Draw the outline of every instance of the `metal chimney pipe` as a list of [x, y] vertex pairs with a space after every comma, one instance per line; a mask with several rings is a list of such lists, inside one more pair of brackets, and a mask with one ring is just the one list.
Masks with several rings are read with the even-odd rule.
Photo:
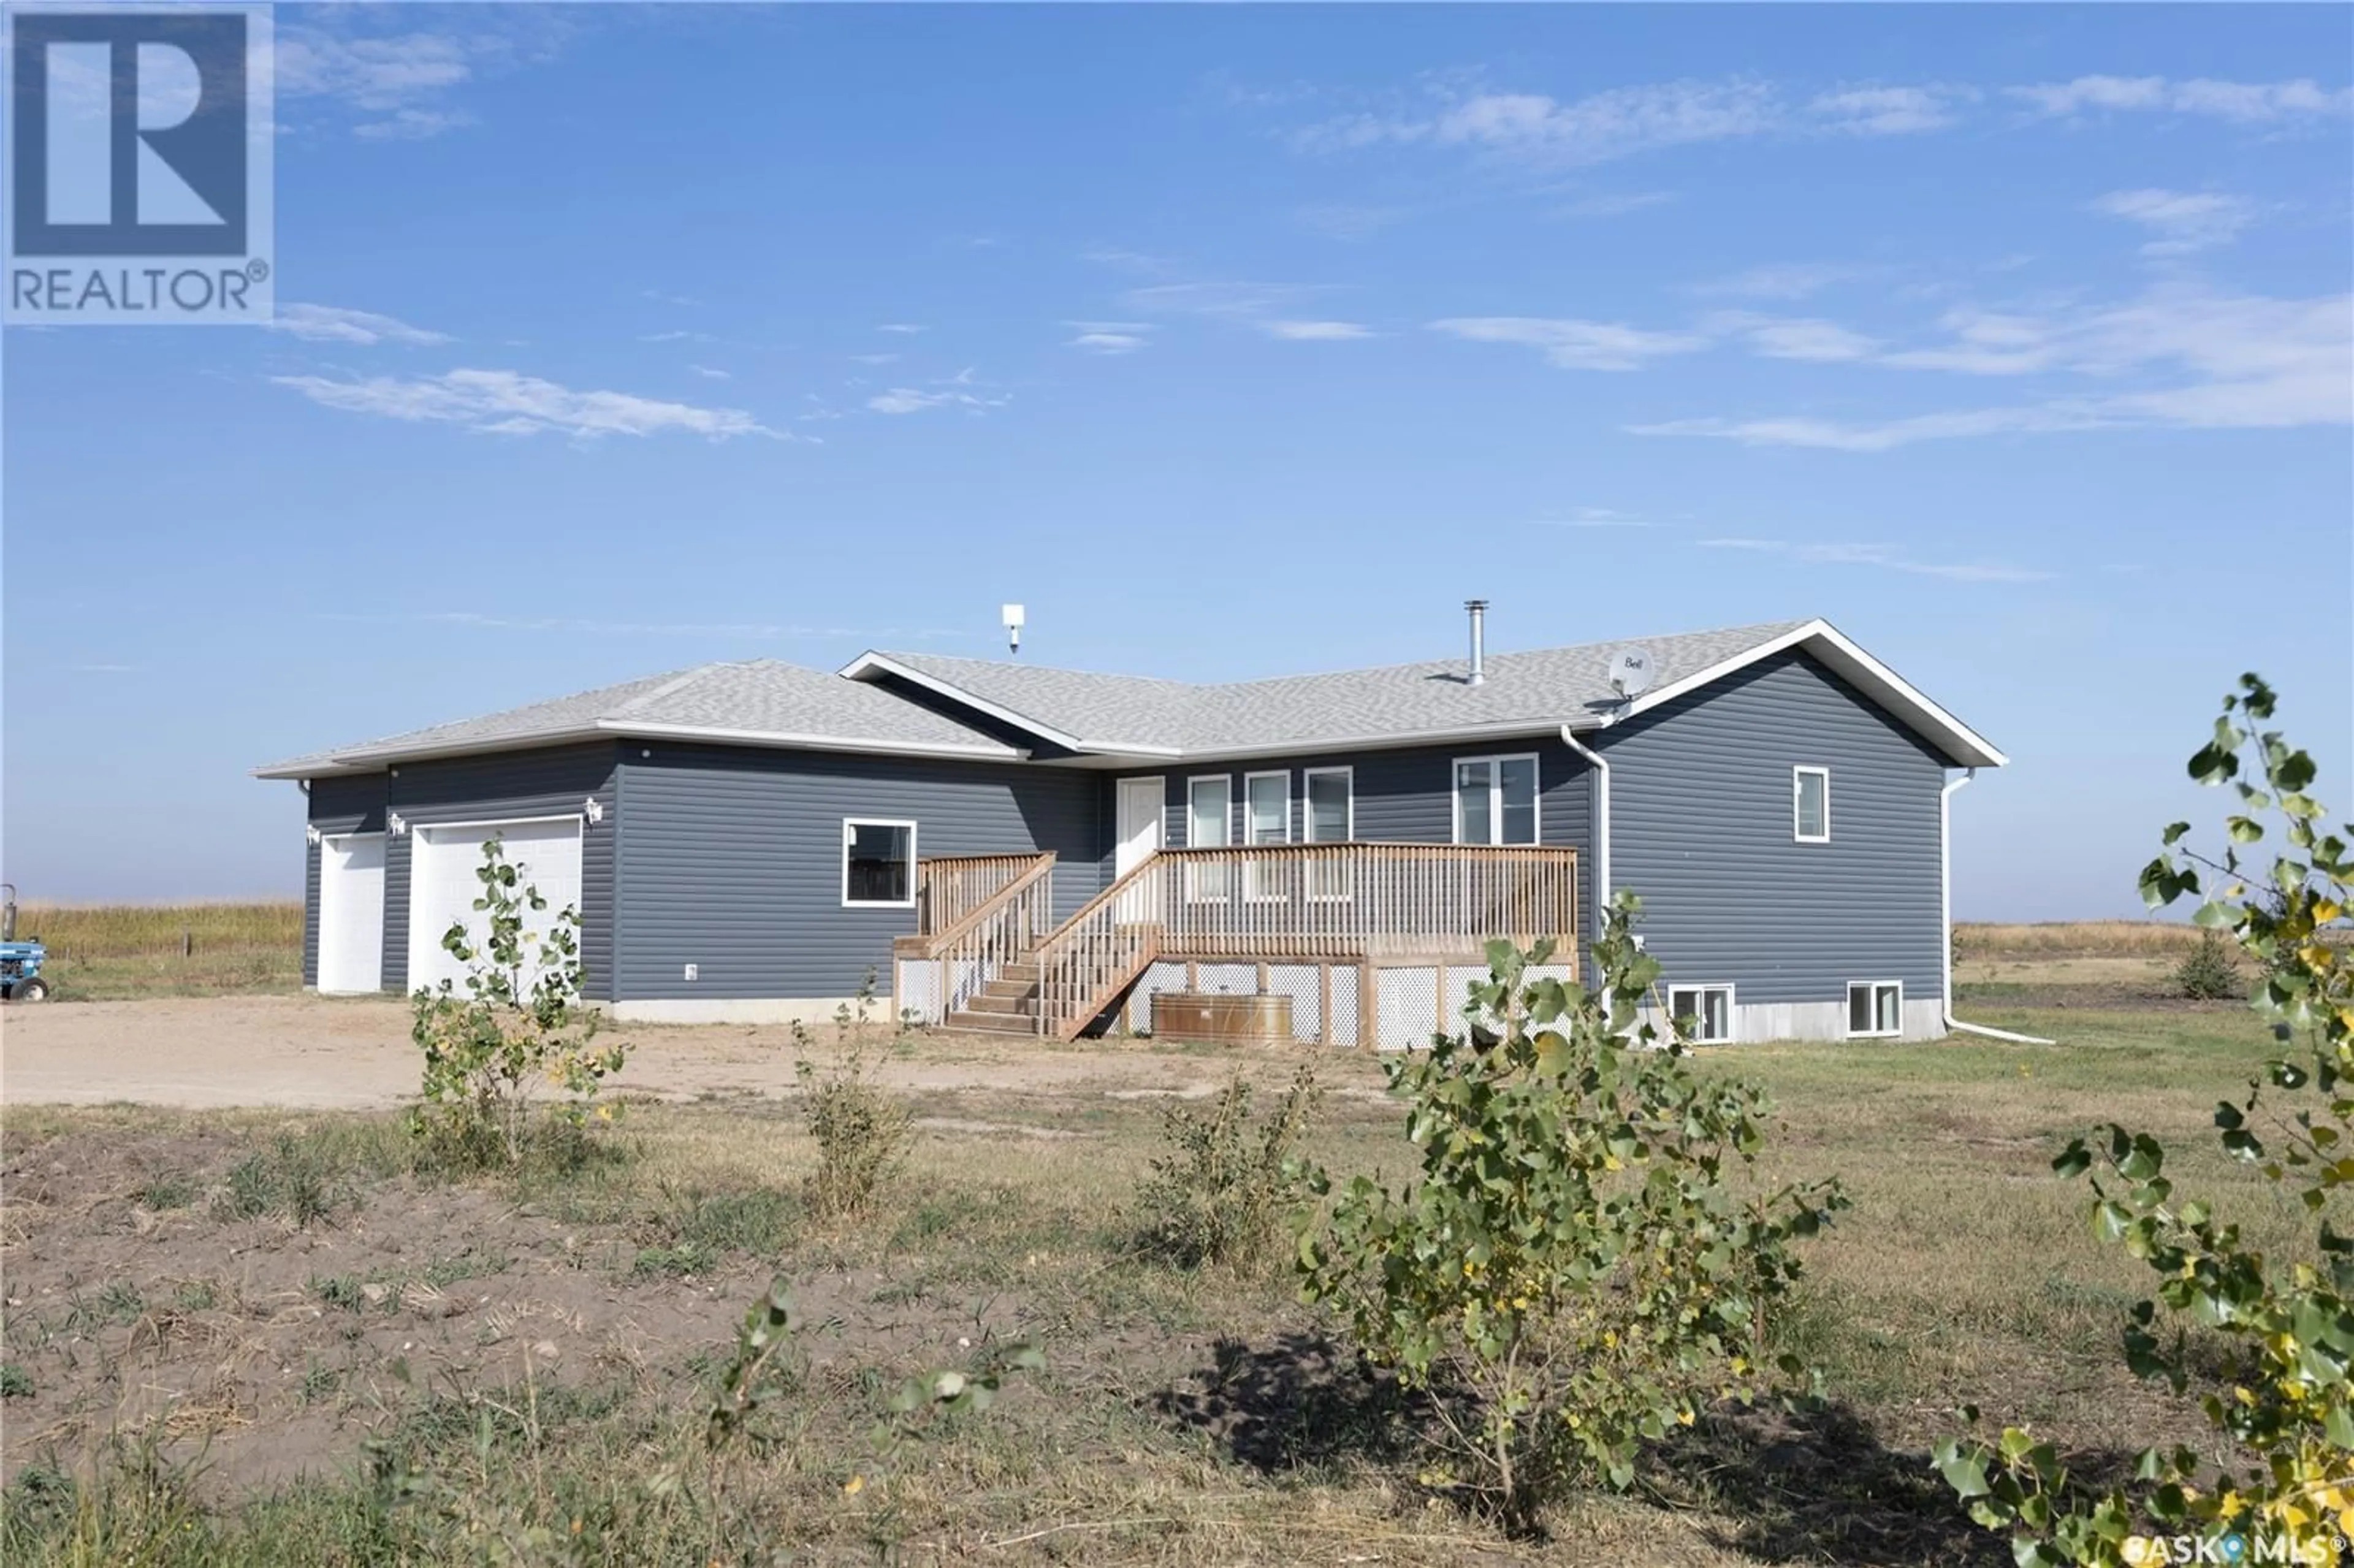
[[1465, 601], [1469, 621], [1469, 666], [1467, 683], [1475, 686], [1483, 684], [1486, 678], [1484, 664], [1484, 619], [1488, 605], [1487, 600], [1475, 599]]

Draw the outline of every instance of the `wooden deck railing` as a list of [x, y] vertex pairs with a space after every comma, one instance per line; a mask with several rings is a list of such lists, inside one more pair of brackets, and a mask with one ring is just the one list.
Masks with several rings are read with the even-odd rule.
[[1578, 929], [1575, 849], [1352, 842], [1161, 852], [1139, 864], [1046, 938], [1038, 948], [1040, 1033], [1072, 1038], [1157, 956], [1292, 961], [1477, 952], [1490, 938], [1507, 938], [1525, 946], [1542, 938], [1572, 939]]
[[946, 929], [898, 939], [895, 944], [896, 958], [940, 960], [938, 1002], [942, 1015], [961, 1006], [1003, 971], [1005, 966], [1031, 951], [1053, 928], [1053, 874], [1056, 855], [1051, 852], [1031, 856], [971, 858], [1020, 859], [1024, 868]]
[[926, 858], [917, 863], [917, 934], [929, 936], [954, 927], [1012, 885], [1044, 863], [1050, 867], [1055, 858], [1053, 851], [1041, 853], [993, 854]]

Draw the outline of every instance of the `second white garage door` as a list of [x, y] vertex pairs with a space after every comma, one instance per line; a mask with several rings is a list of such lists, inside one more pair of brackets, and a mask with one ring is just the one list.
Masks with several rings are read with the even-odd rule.
[[[519, 886], [535, 886], [546, 902], [546, 911], [525, 911], [526, 950], [537, 950], [529, 938], [548, 930], [561, 909], [582, 906], [582, 821], [575, 817], [417, 827], [411, 830], [408, 989], [435, 989], [445, 977], [464, 996], [465, 967], [441, 945], [451, 924], [465, 923], [473, 945], [482, 947], [486, 932], [484, 916], [471, 907], [482, 890], [476, 874], [486, 840], [502, 838], [508, 862], [519, 867]], [[536, 977], [526, 973], [525, 987]]]

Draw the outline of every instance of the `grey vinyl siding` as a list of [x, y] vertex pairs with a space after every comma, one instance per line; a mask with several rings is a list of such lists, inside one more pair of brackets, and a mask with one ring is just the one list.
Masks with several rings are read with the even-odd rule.
[[[1288, 772], [1291, 841], [1300, 842], [1304, 830], [1306, 769], [1343, 766], [1352, 769], [1352, 827], [1355, 839], [1365, 842], [1447, 843], [1454, 838], [1453, 766], [1457, 758], [1534, 754], [1539, 760], [1539, 840], [1543, 845], [1575, 847], [1579, 852], [1577, 893], [1582, 925], [1590, 927], [1593, 788], [1590, 767], [1553, 735], [1442, 746], [1320, 753], [1228, 764], [1199, 763], [1131, 771], [1129, 778], [1161, 773], [1165, 779], [1164, 839], [1171, 848], [1185, 848], [1189, 828], [1188, 790], [1193, 779], [1221, 774], [1230, 776], [1230, 839], [1242, 842], [1245, 778], [1252, 773]], [[1116, 799], [1107, 783], [1107, 812]]]
[[[313, 779], [306, 802], [308, 826], [324, 835], [383, 832], [386, 826], [387, 775], [379, 774]], [[315, 987], [317, 975], [322, 846], [309, 842], [306, 832], [302, 983]]]
[[[916, 821], [917, 856], [1056, 851], [1055, 917], [1065, 918], [1102, 887], [1108, 832], [1098, 773], [1031, 765], [655, 744], [625, 747], [620, 787], [620, 999], [636, 1000], [851, 997], [872, 969], [888, 990], [891, 938], [915, 930], [914, 910], [842, 906], [842, 821], [850, 817]], [[683, 979], [688, 962], [699, 966], [696, 981]]]
[[[583, 825], [581, 942], [586, 995], [593, 1000], [613, 1000], [615, 938], [616, 745], [598, 743], [404, 763], [390, 770], [386, 788], [387, 806], [411, 826], [579, 814], [593, 796], [603, 809], [604, 821]], [[411, 833], [387, 836], [384, 944], [385, 988], [395, 992], [407, 990]]]
[[[1737, 1004], [1843, 1001], [1848, 980], [1903, 980], [1908, 1001], [1942, 995], [1943, 940], [1938, 803], [1946, 771], [1940, 756], [1829, 671], [1795, 652], [1772, 657], [1593, 738], [1612, 765], [1612, 881], [1645, 902], [1639, 930], [1669, 982], [1734, 982]], [[1800, 765], [1829, 769], [1829, 842], [1794, 842], [1791, 770]]]

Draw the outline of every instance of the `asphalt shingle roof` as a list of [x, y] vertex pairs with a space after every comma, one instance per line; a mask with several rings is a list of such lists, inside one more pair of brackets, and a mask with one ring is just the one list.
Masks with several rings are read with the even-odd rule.
[[266, 776], [293, 776], [376, 764], [408, 756], [526, 746], [604, 732], [622, 734], [685, 730], [728, 732], [750, 737], [822, 739], [838, 744], [919, 750], [954, 749], [1012, 758], [1018, 753], [992, 736], [869, 684], [772, 660], [707, 664], [299, 758], [258, 769]]
[[[1523, 726], [1540, 727], [1594, 718], [1616, 698], [1607, 680], [1607, 655], [1624, 641], [1487, 656], [1485, 683], [1470, 685], [1463, 658], [1212, 685], [1059, 670], [1013, 662], [904, 652], [882, 655], [901, 666], [1098, 748], [1127, 745], [1201, 754]], [[1806, 624], [1795, 620], [1644, 640], [1654, 656], [1654, 686], [1665, 686], [1725, 662]]]
[[[705, 738], [742, 744], [1018, 758], [1026, 752], [978, 725], [1035, 731], [1047, 756], [1058, 743], [1096, 754], [1214, 758], [1267, 751], [1407, 743], [1423, 736], [1527, 734], [1557, 726], [1600, 725], [1617, 705], [1607, 659], [1623, 641], [1490, 655], [1482, 684], [1469, 684], [1462, 658], [1219, 684], [1204, 684], [910, 652], [866, 655], [840, 673], [767, 661], [712, 663], [289, 760], [256, 770], [264, 777], [296, 778], [378, 768], [405, 758], [527, 747], [601, 735]], [[2003, 761], [1994, 750], [1819, 622], [1787, 621], [1647, 639], [1656, 692], [1754, 654], [1811, 625], [1818, 653], [1904, 712], [1963, 766]], [[885, 683], [912, 679], [962, 701], [977, 720], [968, 726]]]

